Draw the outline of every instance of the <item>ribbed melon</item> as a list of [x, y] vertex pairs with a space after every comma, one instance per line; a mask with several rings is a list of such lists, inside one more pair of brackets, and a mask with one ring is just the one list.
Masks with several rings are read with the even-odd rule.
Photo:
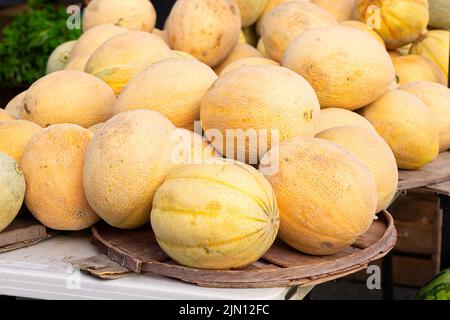
[[41, 126], [46, 127], [50, 125], [64, 123], [71, 123], [79, 125], [86, 128], [98, 123], [103, 122], [110, 118], [113, 112], [113, 106], [116, 99], [114, 93], [108, 85], [99, 79], [81, 71], [61, 70], [50, 74], [38, 80], [27, 90], [21, 111], [21, 119], [32, 121]]
[[57, 230], [79, 230], [87, 228], [100, 219], [89, 206], [85, 198], [82, 180], [83, 165], [86, 151], [93, 134], [88, 130], [73, 124], [61, 124], [52, 126], [41, 131], [32, 138], [26, 148], [20, 163], [26, 180], [27, 188], [25, 198], [25, 203], [35, 218], [48, 227]]
[[441, 71], [439, 67], [427, 58], [422, 56], [416, 55], [406, 55], [393, 58], [393, 62], [396, 72], [398, 79], [400, 85], [406, 85], [406, 84], [418, 81], [430, 81], [442, 84], [446, 84], [447, 83], [445, 74]]
[[279, 66], [279, 63], [273, 60], [265, 58], [259, 57], [251, 57], [247, 58], [244, 58], [237, 60], [232, 63], [228, 65], [221, 71], [220, 75], [222, 75], [230, 71], [241, 68], [246, 66], [259, 65], [268, 65]]
[[126, 28], [117, 26], [112, 24], [102, 24], [91, 28], [82, 34], [78, 40], [74, 47], [70, 53], [69, 61], [65, 68], [69, 70], [75, 70], [84, 71], [86, 64], [93, 52], [99, 48], [104, 42], [117, 35], [124, 33], [128, 31]]
[[122, 26], [132, 30], [151, 32], [155, 25], [156, 21], [156, 12], [151, 2], [147, 0], [91, 0], [84, 11], [83, 20], [83, 30], [85, 31], [101, 24], [114, 24], [118, 26]]
[[[316, 94], [306, 80], [288, 69], [278, 66], [260, 65], [258, 66], [248, 66], [231, 71], [221, 76], [202, 99], [201, 106], [201, 117], [203, 128], [206, 136], [219, 151], [227, 157], [254, 164], [272, 145], [295, 136], [315, 136], [320, 109]], [[221, 133], [221, 137], [216, 137], [215, 133]], [[234, 147], [229, 149], [230, 144]]]
[[428, 4], [428, 0], [356, 0], [354, 14], [354, 18], [370, 24], [375, 30], [384, 40], [388, 49], [395, 49], [412, 42], [418, 38], [427, 27], [429, 19]]
[[7, 154], [15, 160], [19, 162], [22, 157], [23, 153], [29, 141], [35, 134], [39, 132], [42, 128], [34, 123], [24, 120], [12, 120], [0, 122], [0, 150]]
[[418, 98], [412, 94], [401, 90], [390, 90], [379, 99], [362, 110], [361, 114], [370, 121], [377, 131], [384, 139], [388, 143], [396, 158], [398, 167], [402, 169], [418, 169], [435, 159], [438, 155], [439, 149], [439, 142], [438, 127], [435, 119], [432, 113], [426, 105]]
[[171, 48], [189, 53], [201, 61], [212, 67], [214, 67], [221, 63], [231, 51], [236, 44], [241, 30], [241, 22], [239, 9], [233, 0], [211, 0], [207, 1], [197, 0], [178, 0], [172, 8], [168, 21], [169, 40]]
[[322, 27], [332, 25], [336, 25], [337, 23], [333, 16], [328, 12], [320, 7], [311, 3], [305, 2], [293, 1], [278, 6], [268, 13], [262, 24], [261, 34], [266, 50], [273, 59], [280, 62], [284, 52], [289, 45], [297, 36], [306, 31], [318, 27]]
[[358, 126], [363, 127], [376, 132], [375, 128], [372, 125], [369, 121], [357, 113], [352, 111], [340, 108], [325, 108], [327, 109], [322, 109], [320, 114], [317, 133], [319, 133], [328, 129], [343, 126]]
[[278, 145], [263, 158], [259, 171], [264, 172], [268, 166], [278, 166], [278, 172], [273, 175], [265, 175], [271, 184], [277, 199], [280, 211], [280, 224], [279, 237], [285, 242], [296, 249], [310, 254], [319, 255], [334, 254], [348, 247], [361, 235], [366, 232], [374, 219], [377, 203], [377, 193], [374, 179], [363, 163], [337, 144], [322, 139], [312, 138], [295, 137]]
[[0, 232], [2, 232], [14, 219], [17, 215], [22, 205], [25, 193], [25, 180], [17, 162], [6, 154], [0, 151]]
[[166, 176], [174, 166], [171, 160], [172, 143], [171, 138], [175, 127], [169, 120], [157, 112], [148, 110], [136, 110], [119, 114], [107, 121], [99, 133], [94, 136], [86, 155], [83, 180], [86, 196], [90, 205], [101, 218], [111, 225], [119, 228], [130, 229], [138, 227], [148, 222], [154, 194]]
[[214, 269], [226, 269], [243, 267], [256, 261], [270, 248], [277, 234], [279, 223], [279, 214], [276, 200], [270, 185], [258, 171], [251, 167], [242, 163], [223, 160], [217, 160], [212, 164], [184, 166], [170, 173], [155, 195], [151, 217], [152, 227], [159, 245], [170, 257], [181, 264], [192, 267]]
[[115, 114], [127, 111], [139, 109], [148, 109], [160, 112], [170, 120], [175, 126], [193, 130], [195, 121], [200, 119], [200, 103], [202, 98], [217, 78], [215, 72], [207, 65], [195, 59], [175, 58], [167, 59], [153, 64], [137, 75], [132, 79], [117, 100], [114, 109]]
[[86, 63], [85, 72], [93, 75], [104, 81], [112, 88], [116, 95], [119, 95], [130, 80], [137, 74], [155, 62], [159, 61], [170, 56], [171, 54], [170, 48], [157, 36], [152, 33], [137, 31], [120, 34], [111, 38], [105, 42], [94, 52]]
[[366, 32], [345, 26], [330, 26], [309, 30], [303, 33], [293, 41], [285, 52], [281, 65], [291, 69], [304, 77], [316, 91], [322, 108], [336, 107], [352, 110], [360, 108], [372, 102], [384, 94], [395, 79], [395, 71], [390, 58], [385, 49], [381, 46]]
[[430, 17], [429, 26], [436, 28], [443, 29], [448, 29], [450, 26], [450, 0], [428, 0], [429, 4]]
[[343, 147], [360, 160], [369, 170], [375, 180], [377, 191], [377, 212], [387, 208], [390, 204], [397, 190], [398, 182], [398, 171], [395, 158], [388, 144], [372, 129], [368, 129], [363, 127], [351, 126], [344, 126], [329, 129], [322, 132], [315, 137], [336, 143]]
[[26, 94], [26, 91], [23, 91], [12, 99], [5, 107], [5, 111], [9, 113], [13, 118], [18, 119], [20, 118], [21, 109], [23, 105], [24, 98]]
[[230, 64], [238, 60], [243, 58], [254, 57], [261, 57], [261, 54], [258, 50], [247, 44], [244, 44], [240, 43], [242, 44], [237, 44], [226, 58], [221, 64], [214, 68], [214, 70], [217, 74], [221, 74], [223, 69], [227, 67]]
[[438, 124], [439, 132], [439, 139], [440, 151], [442, 152], [450, 148], [450, 89], [443, 85], [426, 81], [418, 81], [420, 82], [411, 83], [399, 88], [416, 96], [424, 102], [433, 113]]

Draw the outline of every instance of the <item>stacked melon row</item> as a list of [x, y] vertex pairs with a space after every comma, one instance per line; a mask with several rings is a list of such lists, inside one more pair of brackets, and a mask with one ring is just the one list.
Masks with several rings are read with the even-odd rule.
[[[178, 0], [167, 21], [165, 30], [154, 29], [155, 11], [147, 0], [93, 0], [85, 10], [83, 22], [84, 34], [75, 42], [57, 48], [49, 61], [49, 74], [35, 82], [28, 90], [12, 100], [0, 115], [0, 147], [1, 155], [0, 231], [12, 221], [23, 200], [35, 217], [48, 227], [60, 230], [81, 230], [102, 219], [116, 228], [133, 229], [150, 222], [161, 248], [178, 263], [193, 267], [223, 269], [242, 267], [259, 259], [269, 248], [277, 236], [295, 249], [311, 254], [334, 254], [350, 245], [369, 228], [377, 212], [388, 207], [397, 189], [398, 169], [420, 169], [450, 147], [450, 90], [436, 81], [413, 81], [399, 87], [396, 80], [403, 77], [387, 51], [419, 40], [428, 23], [428, 1], [398, 0], [377, 1], [384, 21], [379, 29], [371, 29], [369, 23], [348, 20], [343, 12], [350, 11], [361, 21], [370, 20], [369, 1], [311, 1], [286, 1]], [[392, 8], [402, 24], [397, 32], [390, 17]], [[427, 60], [438, 71], [438, 66]]]

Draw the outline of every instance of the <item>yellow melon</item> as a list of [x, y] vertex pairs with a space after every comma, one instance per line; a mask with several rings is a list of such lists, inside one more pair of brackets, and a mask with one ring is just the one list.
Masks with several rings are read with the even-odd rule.
[[257, 49], [260, 53], [262, 57], [266, 58], [271, 59], [271, 58], [266, 49], [263, 40], [262, 42], [262, 38], [260, 38], [257, 44]]
[[337, 107], [353, 110], [364, 106], [374, 101], [387, 91], [392, 82], [395, 81], [395, 71], [391, 60], [385, 49], [376, 42], [368, 33], [346, 26], [332, 26], [321, 28], [316, 28], [305, 32], [295, 39], [286, 51], [281, 65], [291, 69], [301, 75], [310, 83], [317, 93], [322, 108]]
[[277, 199], [280, 211], [280, 224], [279, 237], [285, 242], [296, 249], [310, 254], [319, 255], [334, 254], [351, 245], [358, 237], [366, 232], [374, 219], [377, 203], [377, 194], [375, 182], [370, 172], [360, 160], [335, 143], [321, 139], [313, 138], [296, 137], [278, 145], [264, 157], [260, 166], [260, 171], [264, 173], [268, 166], [279, 166], [277, 173], [272, 175], [264, 174], [271, 184]]
[[375, 128], [372, 125], [369, 121], [357, 113], [352, 111], [340, 108], [329, 108], [321, 110], [318, 124], [318, 128], [317, 132], [319, 133], [328, 129], [343, 126], [357, 126], [365, 128], [376, 132]]
[[30, 139], [38, 132], [43, 128], [31, 122], [24, 120], [11, 120], [9, 121], [4, 121], [0, 122], [0, 150], [7, 154], [15, 160], [19, 162], [22, 157], [23, 153]]
[[263, 11], [268, 1], [269, 0], [235, 0], [241, 14], [241, 18], [242, 26], [245, 27], [249, 26], [255, 23]]
[[242, 163], [221, 159], [211, 164], [183, 166], [170, 174], [155, 194], [151, 216], [152, 227], [159, 245], [170, 257], [181, 264], [191, 267], [214, 269], [226, 269], [243, 267], [256, 261], [269, 249], [276, 237], [279, 225], [279, 214], [276, 200], [270, 185], [256, 169]]
[[391, 90], [370, 105], [363, 109], [361, 114], [369, 120], [378, 132], [390, 146], [396, 158], [399, 169], [418, 169], [435, 159], [438, 155], [439, 149], [439, 140], [438, 129], [433, 114], [421, 100], [412, 94], [401, 90]]
[[116, 99], [114, 94], [110, 87], [99, 79], [83, 72], [70, 70], [62, 70], [50, 74], [38, 80], [28, 89], [24, 99], [23, 106], [21, 113], [21, 119], [32, 121], [41, 126], [46, 127], [50, 125], [62, 123], [71, 123], [79, 125], [86, 128], [100, 122], [104, 122], [112, 116], [114, 103]]
[[151, 32], [155, 25], [156, 21], [156, 12], [151, 2], [147, 0], [92, 0], [88, 5], [84, 11], [83, 20], [83, 29], [84, 31], [101, 24], [114, 24], [118, 26], [122, 26], [132, 30]]
[[222, 158], [222, 155], [210, 144], [208, 140], [201, 135], [201, 128], [199, 125], [198, 131], [200, 134], [181, 128], [176, 128], [171, 136], [172, 147], [171, 152], [171, 157], [172, 163], [176, 165], [199, 164], [209, 164], [211, 159], [218, 158]]
[[261, 35], [266, 49], [270, 56], [276, 61], [280, 61], [284, 52], [288, 46], [297, 36], [306, 31], [314, 28], [338, 24], [330, 13], [318, 6], [307, 2], [292, 1], [278, 6], [268, 13], [262, 24]]
[[220, 74], [224, 68], [226, 68], [229, 64], [233, 63], [233, 62], [243, 58], [254, 57], [261, 57], [261, 53], [258, 50], [251, 46], [247, 44], [244, 44], [240, 43], [242, 44], [237, 44], [226, 58], [221, 64], [214, 68], [214, 70], [216, 74]]
[[161, 38], [168, 46], [170, 45], [169, 36], [169, 34], [167, 30], [161, 30], [157, 28], [154, 28], [152, 32], [154, 34]]
[[228, 65], [221, 71], [220, 75], [222, 75], [228, 72], [242, 67], [254, 65], [270, 65], [279, 66], [279, 63], [273, 60], [265, 58], [259, 57], [250, 57], [248, 58], [244, 58], [237, 60], [232, 63]]
[[118, 114], [105, 123], [99, 134], [95, 134], [85, 157], [83, 182], [87, 199], [90, 205], [99, 216], [112, 226], [127, 229], [136, 228], [148, 222], [154, 194], [174, 165], [171, 161], [171, 135], [175, 128], [169, 120], [157, 112], [148, 110], [136, 110]]
[[393, 62], [396, 72], [398, 79], [400, 85], [404, 85], [410, 83], [418, 81], [430, 81], [442, 84], [446, 84], [447, 83], [445, 74], [430, 60], [428, 58], [417, 55], [407, 55], [403, 56], [394, 57]]
[[170, 48], [157, 36], [150, 33], [138, 31], [124, 33], [113, 37], [105, 42], [92, 54], [87, 63], [84, 71], [93, 75], [104, 81], [112, 88], [116, 95], [119, 95], [130, 80], [137, 74], [153, 63], [168, 57], [171, 53]]
[[342, 22], [341, 21], [341, 25], [352, 27], [368, 33], [377, 41], [385, 48], [385, 44], [383, 39], [371, 28], [365, 23], [355, 20], [347, 20]]
[[239, 9], [233, 0], [212, 0], [208, 1], [196, 0], [178, 0], [172, 9], [168, 23], [170, 46], [174, 49], [186, 52], [212, 67], [214, 67], [221, 63], [231, 51], [236, 44], [241, 30], [241, 25]]
[[315, 137], [336, 143], [344, 148], [359, 159], [367, 167], [374, 178], [377, 189], [377, 207], [376, 212], [386, 209], [390, 204], [397, 190], [398, 182], [398, 171], [396, 161], [394, 155], [389, 146], [374, 130], [356, 126], [343, 126], [329, 129], [322, 132]]
[[200, 101], [207, 91], [217, 78], [215, 72], [207, 65], [197, 60], [181, 58], [171, 58], [155, 63], [134, 77], [129, 83], [117, 100], [114, 109], [115, 114], [130, 110], [143, 109], [148, 109], [160, 112], [170, 120], [177, 127], [193, 129], [195, 121], [200, 119]]
[[356, 0], [354, 14], [354, 18], [367, 23], [382, 37], [388, 49], [395, 49], [412, 42], [418, 38], [426, 28], [429, 20], [428, 4], [428, 0]]
[[400, 87], [400, 89], [415, 95], [426, 104], [435, 116], [439, 130], [439, 137], [440, 151], [442, 152], [450, 148], [450, 89], [443, 85], [426, 81], [418, 81], [420, 82], [411, 83], [407, 85]]
[[4, 109], [0, 109], [0, 121], [10, 120], [14, 120], [15, 118], [6, 111]]
[[450, 35], [449, 31], [439, 30], [433, 30], [424, 34], [415, 41], [410, 50], [410, 54], [417, 54], [428, 58], [438, 65], [440, 69], [444, 72], [447, 78], [449, 73], [449, 47]]
[[30, 141], [26, 148], [20, 163], [25, 177], [27, 187], [25, 201], [27, 207], [40, 222], [50, 228], [58, 230], [79, 230], [87, 228], [99, 220], [97, 216], [87, 203], [83, 187], [82, 176], [85, 153], [93, 134], [88, 130], [73, 124], [61, 124], [49, 127], [36, 134]]
[[46, 72], [47, 74], [64, 69], [69, 61], [70, 54], [75, 45], [77, 41], [75, 40], [71, 41], [65, 42], [58, 46], [54, 50], [48, 58]]
[[312, 0], [311, 2], [318, 5], [323, 8], [330, 12], [339, 22], [348, 20], [352, 19], [355, 2], [355, 0]]
[[230, 71], [219, 78], [204, 97], [201, 104], [201, 118], [206, 137], [212, 142], [216, 149], [228, 158], [232, 158], [255, 165], [258, 160], [272, 145], [295, 136], [313, 136], [316, 132], [320, 109], [316, 94], [307, 81], [290, 70], [278, 66], [260, 65], [258, 66], [249, 66]]
[[17, 215], [22, 205], [25, 193], [25, 181], [19, 166], [16, 161], [3, 152], [0, 152], [0, 232], [2, 232], [14, 219]]
[[284, 3], [290, 2], [293, 1], [305, 2], [309, 2], [311, 0], [268, 0], [266, 5], [259, 18], [256, 24], [256, 30], [259, 35], [261, 35], [262, 22], [267, 14], [271, 11], [276, 7]]
[[86, 64], [93, 52], [99, 48], [104, 42], [117, 35], [124, 33], [128, 31], [126, 28], [110, 24], [101, 24], [90, 29], [82, 34], [75, 45], [70, 54], [69, 61], [65, 68], [69, 70], [75, 70], [84, 71]]
[[5, 111], [9, 113], [13, 118], [18, 119], [20, 118], [21, 109], [23, 104], [24, 96], [25, 98], [26, 91], [23, 91], [12, 99], [5, 107]]
[[95, 134], [99, 132], [102, 128], [104, 125], [104, 123], [99, 123], [97, 124], [96, 124], [88, 128], [91, 132]]
[[450, 26], [450, 0], [428, 0], [429, 4], [430, 17], [429, 26], [436, 28], [445, 29], [449, 30]]

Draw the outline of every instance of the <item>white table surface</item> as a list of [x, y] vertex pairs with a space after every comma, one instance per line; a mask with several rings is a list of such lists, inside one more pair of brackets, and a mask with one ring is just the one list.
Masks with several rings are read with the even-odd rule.
[[[253, 289], [225, 289], [205, 288], [160, 276], [148, 274], [135, 274], [115, 280], [101, 280], [74, 270], [71, 264], [66, 262], [68, 257], [85, 258], [97, 255], [97, 251], [90, 243], [86, 235], [78, 234], [60, 235], [30, 247], [0, 254], [0, 295], [5, 295], [41, 299], [205, 299], [220, 299], [277, 300], [284, 299], [289, 288]], [[299, 288], [293, 299], [301, 299], [309, 292], [311, 288]]]

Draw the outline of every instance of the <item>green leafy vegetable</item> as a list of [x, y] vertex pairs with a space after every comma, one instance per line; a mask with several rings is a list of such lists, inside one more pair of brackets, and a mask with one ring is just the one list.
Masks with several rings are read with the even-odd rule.
[[41, 0], [28, 0], [29, 9], [25, 12], [16, 16], [10, 25], [4, 28], [2, 34], [2, 40], [0, 43], [0, 86], [4, 88], [23, 87], [27, 87], [41, 77], [45, 75], [47, 59], [53, 50], [60, 44], [67, 41], [76, 39], [81, 35], [81, 30], [75, 29], [71, 30], [67, 28], [66, 23], [68, 16], [64, 7], [57, 7], [47, 4]]

